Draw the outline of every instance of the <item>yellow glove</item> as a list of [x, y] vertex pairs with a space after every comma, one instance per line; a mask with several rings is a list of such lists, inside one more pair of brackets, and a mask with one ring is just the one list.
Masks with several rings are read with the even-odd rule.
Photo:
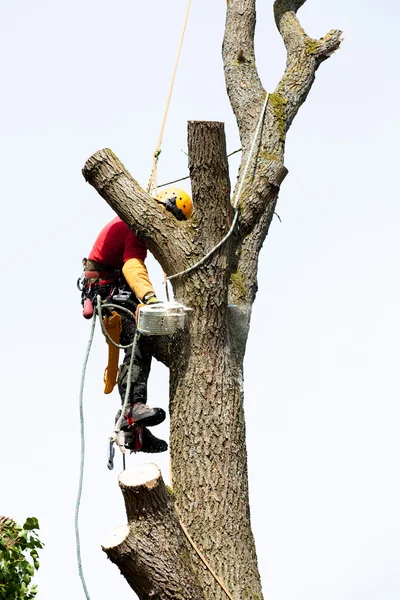
[[143, 299], [143, 302], [145, 305], [156, 304], [163, 302], [159, 300], [156, 296], [154, 292], [150, 292], [146, 294]]
[[133, 258], [125, 262], [122, 269], [122, 272], [129, 286], [137, 297], [141, 300], [147, 295], [154, 292], [154, 289], [149, 278], [147, 269], [143, 261], [139, 259]]

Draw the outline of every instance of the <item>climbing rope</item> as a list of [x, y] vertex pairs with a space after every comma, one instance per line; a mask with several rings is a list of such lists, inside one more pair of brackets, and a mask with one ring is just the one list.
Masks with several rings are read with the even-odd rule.
[[93, 314], [93, 320], [83, 366], [81, 379], [79, 400], [80, 422], [80, 431], [81, 449], [80, 472], [78, 490], [75, 513], [75, 529], [78, 569], [84, 592], [87, 600], [91, 600], [87, 588], [83, 571], [81, 556], [79, 525], [79, 513], [82, 494], [84, 469], [85, 451], [84, 419], [83, 404], [83, 395], [86, 370], [87, 365], [95, 329], [96, 320]]
[[164, 131], [168, 113], [176, 75], [177, 70], [179, 63], [182, 48], [191, 4], [191, 0], [188, 0], [184, 21], [184, 22], [175, 63], [169, 89], [165, 108], [160, 131], [156, 149], [153, 156], [153, 165], [149, 181], [147, 188], [147, 192], [151, 195], [157, 195], [157, 169], [159, 157], [161, 152], [161, 148]]
[[178, 510], [175, 505], [175, 510], [182, 530], [193, 548], [213, 577], [218, 584], [225, 593], [229, 600], [233, 600], [232, 596], [227, 589], [223, 582], [217, 575], [203, 555], [191, 537], [188, 531], [182, 521], [180, 514]]
[[238, 211], [237, 206], [247, 173], [254, 151], [258, 137], [264, 118], [269, 98], [269, 93], [267, 92], [265, 101], [261, 110], [260, 116], [253, 138], [249, 153], [238, 188], [234, 196], [234, 200], [232, 205], [235, 211], [234, 219], [228, 232], [220, 242], [214, 247], [202, 258], [195, 264], [180, 272], [172, 275], [166, 278], [166, 282], [189, 273], [205, 262], [210, 256], [224, 244], [234, 231], [238, 217]]
[[[164, 183], [159, 185], [158, 188], [164, 187], [180, 182], [185, 180], [190, 179], [190, 175], [183, 177], [175, 180]], [[242, 151], [242, 148], [240, 148], [236, 150], [228, 154], [227, 153], [227, 158], [229, 158], [234, 155]]]

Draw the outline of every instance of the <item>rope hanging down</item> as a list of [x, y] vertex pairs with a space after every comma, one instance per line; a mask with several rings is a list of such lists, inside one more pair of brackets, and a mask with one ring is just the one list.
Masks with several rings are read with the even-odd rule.
[[85, 453], [84, 417], [83, 406], [83, 395], [86, 370], [87, 365], [94, 334], [95, 326], [96, 322], [95, 315], [93, 315], [93, 320], [83, 366], [80, 387], [79, 403], [80, 421], [81, 458], [80, 463], [80, 472], [78, 490], [75, 513], [75, 531], [78, 569], [86, 599], [90, 600], [90, 597], [87, 588], [83, 571], [80, 546], [79, 519], [79, 513], [82, 494], [84, 469]]
[[161, 152], [161, 148], [164, 131], [172, 94], [177, 70], [179, 62], [184, 39], [191, 4], [191, 0], [188, 0], [182, 33], [181, 36], [177, 54], [172, 76], [168, 93], [167, 100], [162, 121], [161, 128], [156, 149], [153, 156], [153, 165], [149, 181], [147, 188], [147, 192], [151, 195], [156, 195], [157, 191], [157, 168], [159, 156]]

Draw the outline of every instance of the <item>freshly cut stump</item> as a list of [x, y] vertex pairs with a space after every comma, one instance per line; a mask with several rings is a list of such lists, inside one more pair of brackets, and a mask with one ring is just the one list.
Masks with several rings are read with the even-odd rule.
[[124, 470], [118, 478], [125, 502], [128, 524], [113, 530], [103, 538], [102, 548], [110, 559], [118, 566], [122, 574], [140, 598], [148, 597], [150, 589], [152, 598], [162, 600], [203, 600], [204, 596], [196, 580], [191, 563], [191, 548], [181, 528], [174, 506], [172, 494], [166, 488], [159, 469], [155, 464], [150, 463]]

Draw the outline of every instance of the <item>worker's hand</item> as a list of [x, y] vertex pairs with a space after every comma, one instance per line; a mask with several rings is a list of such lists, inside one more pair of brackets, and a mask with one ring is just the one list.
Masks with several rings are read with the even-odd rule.
[[150, 291], [143, 297], [142, 302], [147, 305], [159, 303], [161, 303], [161, 302], [156, 296], [154, 291]]
[[162, 303], [156, 296], [152, 296], [146, 301], [146, 305], [150, 305], [155, 304]]

